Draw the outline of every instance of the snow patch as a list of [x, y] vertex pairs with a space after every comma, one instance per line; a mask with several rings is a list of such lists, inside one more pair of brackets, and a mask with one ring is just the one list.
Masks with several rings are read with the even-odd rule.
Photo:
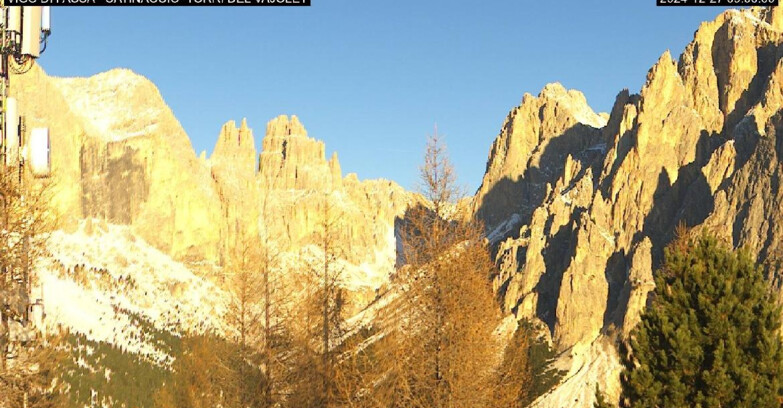
[[[116, 69], [87, 78], [53, 78], [53, 82], [67, 100], [73, 113], [82, 118], [91, 134], [101, 137], [104, 141], [113, 142], [151, 133], [157, 130], [159, 119], [162, 115], [160, 105], [148, 100], [149, 87], [154, 88], [147, 79], [126, 69]], [[126, 105], [131, 101], [136, 102], [133, 110]], [[146, 104], [146, 108], [140, 108], [139, 103]]]
[[505, 238], [514, 228], [518, 227], [521, 223], [521, 218], [519, 214], [514, 213], [507, 219], [502, 222], [489, 233], [487, 237], [491, 244], [495, 244], [500, 240]]
[[602, 336], [588, 344], [580, 344], [574, 347], [569, 354], [563, 355], [561, 363], [569, 364], [570, 368], [564, 379], [556, 388], [540, 397], [530, 406], [534, 408], [567, 408], [590, 407], [594, 405], [596, 384], [601, 387], [601, 391], [608, 395], [618, 395], [620, 386], [618, 374], [622, 368], [615, 348], [609, 339]]
[[55, 230], [47, 244], [48, 254], [36, 267], [36, 282], [42, 292], [47, 315], [46, 323], [50, 328], [60, 326], [84, 335], [90, 340], [106, 342], [128, 352], [140, 354], [161, 365], [170, 364], [171, 358], [153, 340], [142, 325], [151, 325], [154, 330], [170, 332], [176, 335], [185, 332], [201, 332], [211, 329], [222, 330], [226, 294], [206, 279], [196, 275], [188, 268], [134, 236], [129, 227], [106, 224], [102, 226], [87, 226], [93, 222], [88, 219], [74, 234]]

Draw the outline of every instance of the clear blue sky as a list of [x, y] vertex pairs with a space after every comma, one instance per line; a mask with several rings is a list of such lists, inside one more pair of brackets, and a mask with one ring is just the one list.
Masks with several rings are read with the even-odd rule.
[[536, 94], [546, 83], [555, 81], [584, 92], [595, 111], [608, 111], [622, 87], [638, 92], [652, 63], [667, 49], [679, 56], [701, 21], [713, 19], [722, 9], [711, 7], [657, 8], [654, 0], [596, 0], [550, 1], [506, 0], [313, 0], [312, 7], [134, 7], [60, 7], [53, 10], [53, 34], [40, 63], [50, 74], [60, 76], [87, 76], [116, 67], [127, 67], [153, 80], [189, 135], [196, 151], [212, 151], [220, 128], [225, 121], [247, 117], [259, 145], [267, 120], [280, 114], [298, 114], [311, 136], [325, 140], [328, 152], [338, 151], [344, 173], [357, 172], [360, 178], [389, 178], [408, 188], [415, 187], [425, 139], [436, 123], [446, 139], [461, 182], [472, 192], [479, 186], [490, 146], [509, 110], [519, 103], [525, 92]]

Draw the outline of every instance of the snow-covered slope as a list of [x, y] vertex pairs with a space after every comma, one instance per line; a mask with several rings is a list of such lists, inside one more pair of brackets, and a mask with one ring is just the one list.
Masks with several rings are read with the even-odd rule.
[[580, 344], [562, 355], [554, 362], [555, 368], [564, 369], [567, 373], [557, 386], [537, 399], [531, 404], [531, 408], [578, 406], [592, 406], [595, 399], [596, 383], [602, 392], [608, 395], [618, 395], [620, 391], [620, 386], [618, 373], [621, 368], [619, 358], [615, 349], [616, 345], [609, 339], [605, 337], [600, 337], [589, 344]]
[[106, 141], [118, 141], [128, 138], [152, 133], [157, 127], [162, 112], [156, 108], [157, 104], [150, 103], [144, 99], [148, 98], [154, 87], [147, 79], [127, 69], [115, 69], [87, 78], [54, 78], [53, 82], [68, 101], [73, 112], [82, 118], [85, 125], [89, 128], [91, 134], [102, 137]]
[[208, 279], [196, 274], [183, 264], [175, 261], [132, 234], [128, 227], [83, 220], [75, 233], [57, 231], [52, 234], [47, 244], [48, 256], [41, 260], [36, 269], [37, 287], [33, 292], [34, 297], [43, 297], [47, 317], [46, 326], [50, 328], [58, 326], [85, 335], [89, 340], [106, 342], [128, 352], [139, 353], [153, 362], [166, 365], [172, 358], [160, 349], [145, 332], [151, 330], [171, 332], [176, 335], [185, 332], [200, 332], [211, 329], [222, 330], [226, 294]]

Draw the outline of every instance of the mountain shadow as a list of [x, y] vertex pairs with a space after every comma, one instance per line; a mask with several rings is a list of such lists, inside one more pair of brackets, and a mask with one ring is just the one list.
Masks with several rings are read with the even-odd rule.
[[[476, 217], [484, 223], [488, 229], [495, 228], [515, 213], [520, 216], [519, 225], [529, 225], [534, 210], [543, 204], [547, 194], [546, 184], [553, 186], [563, 173], [568, 154], [585, 169], [595, 156], [603, 155], [605, 145], [601, 146], [601, 130], [588, 125], [578, 123], [561, 134], [550, 138], [539, 155], [536, 153], [542, 148], [539, 144], [530, 156], [525, 171], [515, 179], [506, 176], [496, 182], [482, 199], [476, 211]], [[539, 158], [538, 163], [534, 164], [533, 159]]]

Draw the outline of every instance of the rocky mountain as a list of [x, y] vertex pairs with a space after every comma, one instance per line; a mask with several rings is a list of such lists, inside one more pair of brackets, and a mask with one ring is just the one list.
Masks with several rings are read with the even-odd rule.
[[502, 269], [494, 284], [502, 292], [504, 308], [518, 317], [542, 321], [561, 355], [560, 363], [570, 371], [562, 385], [536, 402], [539, 407], [591, 406], [595, 381], [617, 393], [617, 359], [609, 342], [616, 334], [626, 335], [637, 321], [654, 286], [653, 272], [679, 224], [696, 229], [709, 228], [737, 247], [747, 247], [763, 262], [781, 256], [781, 157], [783, 54], [783, 8], [724, 11], [715, 21], [702, 24], [677, 62], [667, 51], [650, 70], [640, 94], [620, 92], [609, 116], [595, 114], [577, 91], [567, 91], [557, 84], [547, 86], [536, 99], [526, 94], [521, 105], [510, 112], [490, 152], [486, 175], [472, 205], [477, 215], [485, 221], [497, 246], [497, 261]]
[[[464, 208], [485, 222], [500, 271], [493, 281], [506, 314], [536, 322], [559, 356], [553, 365], [566, 373], [559, 385], [536, 400], [534, 407], [592, 407], [596, 382], [615, 397], [619, 390], [616, 339], [626, 336], [638, 321], [654, 286], [653, 273], [679, 224], [695, 230], [708, 228], [736, 247], [746, 247], [763, 262], [775, 262], [783, 253], [782, 208], [783, 106], [783, 9], [729, 10], [701, 25], [677, 61], [666, 51], [648, 73], [646, 83], [637, 95], [621, 90], [610, 113], [594, 113], [582, 93], [550, 83], [536, 97], [528, 94], [507, 116], [490, 150], [482, 185]], [[280, 116], [268, 122], [260, 151], [247, 121], [224, 123], [212, 154], [197, 157], [184, 131], [152, 82], [128, 70], [114, 70], [88, 78], [51, 78], [36, 65], [30, 72], [14, 77], [12, 91], [18, 98], [28, 126], [50, 126], [52, 137], [54, 206], [61, 215], [61, 231], [56, 232], [41, 274], [44, 286], [60, 288], [52, 306], [64, 315], [62, 323], [97, 343], [117, 334], [125, 343], [139, 332], [106, 332], [97, 321], [80, 328], [78, 313], [66, 310], [96, 310], [116, 328], [130, 320], [170, 334], [193, 329], [195, 301], [214, 291], [213, 312], [220, 313], [218, 272], [228, 252], [246, 234], [265, 236], [283, 250], [286, 269], [301, 268], [315, 250], [311, 242], [327, 205], [338, 221], [338, 241], [344, 243], [345, 282], [364, 306], [372, 300], [376, 289], [388, 282], [396, 263], [395, 222], [419, 197], [386, 180], [359, 180], [355, 173], [344, 176], [336, 152], [328, 160], [324, 142], [311, 138], [297, 117]], [[134, 352], [147, 354], [158, 364], [170, 355], [155, 342], [132, 342]], [[100, 282], [134, 276], [134, 283], [123, 296], [112, 298]], [[148, 302], [149, 293], [171, 298], [162, 303]], [[120, 247], [140, 253], [139, 257], [120, 251]], [[116, 260], [99, 259], [106, 252]], [[373, 319], [367, 311], [359, 318]]]
[[197, 157], [186, 134], [154, 85], [148, 80], [128, 70], [117, 69], [87, 78], [51, 78], [36, 66], [32, 71], [14, 78], [12, 91], [21, 100], [28, 127], [49, 126], [52, 132], [52, 149], [55, 197], [64, 228], [72, 228], [80, 219], [95, 218], [115, 224], [131, 226], [134, 233], [175, 259], [190, 261], [203, 260], [221, 263], [227, 251], [241, 234], [256, 234], [261, 231], [281, 242], [287, 251], [294, 252], [307, 245], [319, 222], [319, 207], [328, 201], [336, 210], [335, 217], [341, 219], [340, 235], [354, 244], [346, 252], [346, 259], [379, 268], [382, 272], [366, 272], [372, 280], [389, 274], [394, 264], [394, 221], [413, 197], [392, 181], [360, 181], [352, 173], [344, 178], [336, 153], [326, 161], [324, 142], [310, 138], [298, 118], [281, 116], [268, 123], [260, 154], [256, 150], [254, 135], [244, 119], [239, 127], [232, 120], [223, 125], [211, 157]]
[[30, 72], [13, 78], [11, 91], [21, 100], [20, 109], [27, 119], [28, 126], [47, 126], [51, 129], [53, 170], [58, 212], [63, 216], [62, 225], [73, 227], [79, 219], [94, 217], [118, 224], [131, 224], [135, 232], [154, 245], [177, 258], [196, 257], [216, 260], [219, 254], [220, 218], [219, 200], [212, 183], [202, 182], [210, 179], [208, 169], [197, 160], [186, 134], [151, 82], [127, 70], [115, 70], [86, 79], [80, 78], [62, 79], [49, 77], [35, 65]]
[[395, 221], [416, 197], [389, 180], [359, 180], [355, 174], [343, 175], [336, 153], [327, 161], [324, 142], [309, 137], [297, 117], [280, 116], [269, 121], [258, 153], [253, 132], [245, 120], [223, 124], [211, 155], [197, 157], [187, 135], [152, 82], [128, 70], [117, 69], [87, 78], [53, 78], [36, 65], [28, 72], [12, 77], [12, 93], [17, 97], [28, 128], [43, 126], [50, 128], [53, 175], [49, 182], [52, 207], [58, 218], [58, 229], [49, 237], [45, 257], [38, 263], [33, 296], [44, 301], [48, 326], [59, 326], [70, 333], [67, 339], [79, 354], [68, 371], [74, 404], [81, 406], [101, 401], [106, 407], [127, 403], [150, 405], [152, 396], [133, 393], [131, 385], [143, 380], [156, 387], [168, 379], [171, 361], [181, 354], [181, 335], [209, 330], [223, 331], [227, 298], [224, 265], [233, 247], [243, 244], [243, 237], [260, 236], [280, 251], [278, 274], [294, 281], [319, 255], [313, 239], [320, 231], [325, 206], [335, 220], [335, 243], [342, 248], [338, 262], [344, 272], [342, 284], [351, 291], [351, 308], [361, 309], [376, 297], [375, 291], [389, 280], [396, 263]]

